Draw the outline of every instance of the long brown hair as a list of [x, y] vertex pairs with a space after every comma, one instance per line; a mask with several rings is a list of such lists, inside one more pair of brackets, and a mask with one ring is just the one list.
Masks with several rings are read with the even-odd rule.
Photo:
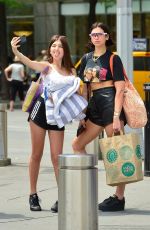
[[53, 58], [51, 54], [50, 53], [50, 49], [52, 45], [55, 41], [60, 40], [60, 41], [62, 44], [63, 49], [64, 51], [64, 55], [62, 61], [62, 66], [70, 73], [72, 73], [72, 68], [74, 68], [71, 58], [69, 46], [67, 40], [65, 36], [59, 35], [56, 35], [52, 36], [52, 37], [49, 44], [47, 52], [48, 60], [51, 64], [53, 62]]

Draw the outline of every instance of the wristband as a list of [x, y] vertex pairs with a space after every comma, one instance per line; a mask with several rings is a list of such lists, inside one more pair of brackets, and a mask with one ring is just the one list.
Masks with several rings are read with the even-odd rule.
[[118, 118], [119, 120], [119, 116], [117, 115], [118, 116], [114, 115], [113, 117], [114, 119]]
[[114, 116], [120, 116], [120, 113], [118, 112], [114, 112]]

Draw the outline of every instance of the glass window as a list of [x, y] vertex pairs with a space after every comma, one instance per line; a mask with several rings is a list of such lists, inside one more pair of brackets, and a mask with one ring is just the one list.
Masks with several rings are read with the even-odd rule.
[[[70, 46], [73, 59], [74, 62], [78, 61], [81, 56], [87, 51], [86, 49], [86, 45], [88, 42], [88, 15], [73, 15], [75, 14], [70, 12], [69, 11], [70, 15], [62, 15], [64, 24], [63, 23], [64, 32], [68, 38], [68, 39]], [[148, 47], [148, 51], [150, 51], [150, 14], [148, 13], [140, 13], [140, 1], [138, 0], [133, 0], [133, 8], [136, 9], [132, 12], [137, 12], [133, 14], [133, 37], [136, 38], [146, 38], [149, 40]], [[96, 8], [96, 20], [105, 23], [109, 26], [111, 32], [112, 38], [115, 43], [115, 45], [111, 47], [111, 51], [116, 51], [116, 27], [117, 29], [116, 20], [116, 14], [109, 14], [99, 13], [103, 11], [104, 11], [104, 4], [99, 3]], [[135, 64], [136, 69], [140, 69], [149, 68], [147, 63], [147, 65], [146, 66], [146, 62], [141, 63], [137, 59]], [[103, 7], [100, 12], [98, 6], [103, 6]], [[144, 3], [145, 5], [147, 1], [145, 0]], [[73, 13], [73, 9], [72, 7], [72, 11]], [[138, 59], [138, 57], [135, 58]]]
[[141, 37], [141, 22], [140, 18], [141, 18], [140, 14], [133, 14], [133, 37], [136, 38]]
[[67, 16], [72, 15], [87, 15], [89, 11], [89, 3], [70, 3], [66, 4], [68, 3], [63, 4], [62, 2], [61, 7], [61, 15], [67, 15], [65, 16], [69, 15]]
[[134, 70], [136, 71], [140, 70], [141, 71], [150, 71], [150, 57], [134, 57], [133, 62], [134, 60]]
[[150, 4], [149, 0], [142, 0], [142, 12], [149, 12], [149, 5], [150, 7], [149, 3]]
[[138, 13], [140, 10], [140, 4], [139, 0], [134, 0], [132, 1], [133, 13]]
[[[145, 37], [149, 39], [150, 40], [150, 14], [148, 13], [146, 14], [145, 15]], [[150, 49], [150, 42], [149, 43], [149, 51]]]
[[76, 63], [86, 51], [86, 45], [88, 42], [88, 24], [87, 16], [66, 16], [64, 22], [65, 20], [65, 33], [68, 39], [69, 44], [71, 52], [73, 62]]

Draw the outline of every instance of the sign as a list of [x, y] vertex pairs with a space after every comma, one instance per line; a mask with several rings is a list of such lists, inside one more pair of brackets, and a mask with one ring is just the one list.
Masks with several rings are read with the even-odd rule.
[[146, 38], [133, 38], [133, 51], [147, 51], [147, 47], [148, 49], [147, 45], [148, 46], [147, 42], [148, 43]]

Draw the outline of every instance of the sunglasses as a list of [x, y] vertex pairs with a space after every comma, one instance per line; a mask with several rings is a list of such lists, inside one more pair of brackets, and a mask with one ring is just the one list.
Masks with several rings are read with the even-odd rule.
[[95, 38], [96, 37], [100, 37], [104, 35], [105, 35], [106, 37], [107, 33], [101, 32], [97, 33], [93, 33], [89, 34], [89, 36]]

